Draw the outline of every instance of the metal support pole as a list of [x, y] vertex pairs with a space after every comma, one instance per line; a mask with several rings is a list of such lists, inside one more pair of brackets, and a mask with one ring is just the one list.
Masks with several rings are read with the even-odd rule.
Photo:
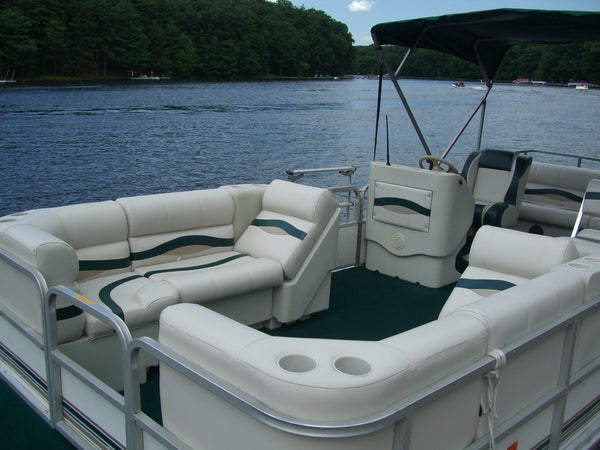
[[431, 155], [432, 154], [412, 111], [397, 80], [398, 75], [408, 57], [413, 52], [412, 48], [408, 50], [402, 62], [394, 73], [391, 66], [384, 53], [382, 48], [378, 43], [374, 37], [376, 47], [380, 53], [383, 62], [390, 76], [391, 80], [412, 124], [427, 155]]

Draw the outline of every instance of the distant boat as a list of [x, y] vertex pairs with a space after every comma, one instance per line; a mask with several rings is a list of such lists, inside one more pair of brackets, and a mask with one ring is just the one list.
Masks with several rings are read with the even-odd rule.
[[[14, 76], [15, 70], [13, 69], [12, 68], [12, 72], [10, 68], [8, 69], [7, 69], [5, 74], [1, 80], [0, 78], [0, 83], [15, 83]], [[0, 71], [0, 76], [2, 76], [2, 71]]]
[[130, 78], [128, 79], [132, 80], [151, 81], [163, 80], [167, 80], [171, 78], [163, 75], [159, 76], [155, 76], [151, 71], [150, 75], [140, 74], [132, 70], [130, 71], [129, 72]]
[[463, 81], [459, 81], [459, 82], [452, 83], [452, 87], [455, 88], [464, 88], [465, 86], [464, 82]]
[[580, 85], [576, 85], [575, 90], [579, 92], [587, 92], [589, 89], [589, 85], [587, 84], [578, 84]]

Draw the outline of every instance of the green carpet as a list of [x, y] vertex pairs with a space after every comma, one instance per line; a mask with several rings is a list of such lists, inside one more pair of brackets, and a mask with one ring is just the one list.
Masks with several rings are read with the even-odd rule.
[[[439, 289], [428, 288], [364, 269], [364, 268], [343, 270], [333, 274], [329, 309], [312, 315], [310, 319], [283, 326], [275, 330], [262, 330], [272, 335], [353, 340], [379, 340], [405, 331], [436, 319], [454, 285], [450, 285]], [[73, 447], [59, 433], [55, 432], [5, 383], [0, 381], [0, 416], [3, 434], [0, 449], [38, 449], [42, 448], [65, 449]], [[148, 374], [148, 383], [142, 386], [142, 410], [160, 424], [160, 418], [158, 368], [152, 368]]]
[[380, 340], [437, 319], [438, 314], [453, 288], [453, 284], [438, 289], [430, 288], [404, 281], [362, 268], [356, 268], [333, 273], [331, 287], [330, 306], [328, 310], [313, 314], [309, 320], [302, 321], [273, 330], [261, 330], [276, 336], [287, 336], [355, 340]]

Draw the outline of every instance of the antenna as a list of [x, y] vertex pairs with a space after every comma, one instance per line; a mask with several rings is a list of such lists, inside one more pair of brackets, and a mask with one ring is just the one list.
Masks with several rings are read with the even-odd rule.
[[388, 120], [388, 116], [386, 113], [386, 136], [387, 146], [386, 165], [389, 166], [390, 166], [390, 158], [389, 139], [389, 131]]

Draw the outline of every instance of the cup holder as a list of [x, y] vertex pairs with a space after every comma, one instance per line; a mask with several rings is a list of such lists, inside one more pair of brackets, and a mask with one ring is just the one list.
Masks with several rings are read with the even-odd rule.
[[294, 373], [305, 373], [315, 369], [317, 364], [315, 360], [307, 356], [299, 354], [289, 354], [281, 357], [278, 362], [279, 367], [286, 371]]
[[594, 257], [588, 257], [590, 256], [582, 258], [587, 262], [588, 262], [596, 264], [600, 263], [600, 258]]
[[17, 221], [19, 219], [12, 217], [6, 217], [2, 219], [0, 219], [0, 223], [4, 223]]
[[589, 270], [593, 268], [590, 265], [579, 262], [570, 262], [566, 264], [573, 269], [582, 270]]
[[366, 361], [360, 358], [351, 356], [344, 356], [336, 359], [333, 364], [335, 369], [344, 374], [352, 376], [363, 376], [367, 375], [371, 373], [372, 369], [371, 365]]

